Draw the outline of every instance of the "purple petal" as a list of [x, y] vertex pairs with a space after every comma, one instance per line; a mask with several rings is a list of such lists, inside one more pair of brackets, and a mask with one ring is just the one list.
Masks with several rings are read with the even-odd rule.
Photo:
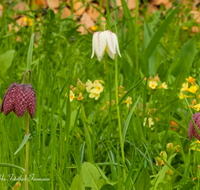
[[31, 117], [32, 120], [33, 118], [35, 113], [36, 107], [36, 96], [34, 88], [29, 84], [27, 84], [27, 86], [29, 89], [29, 96], [28, 107], [28, 111]]
[[[188, 132], [189, 139], [191, 142], [192, 134], [196, 139], [200, 140], [200, 135], [199, 137], [198, 133], [195, 128], [192, 122], [192, 120], [190, 120]], [[192, 117], [198, 129], [200, 130], [200, 113], [195, 113]]]
[[1, 112], [0, 112], [1, 114], [4, 110], [5, 115], [7, 116], [10, 112], [14, 110], [15, 99], [15, 95], [17, 90], [20, 85], [21, 84], [19, 84], [15, 82], [11, 84], [7, 90], [4, 96], [1, 106]]
[[28, 93], [29, 89], [28, 88], [25, 84], [21, 85], [20, 85], [17, 90], [15, 95], [15, 99], [14, 110], [13, 110], [16, 115], [20, 118], [24, 115], [27, 109], [28, 105], [28, 99], [29, 101]]

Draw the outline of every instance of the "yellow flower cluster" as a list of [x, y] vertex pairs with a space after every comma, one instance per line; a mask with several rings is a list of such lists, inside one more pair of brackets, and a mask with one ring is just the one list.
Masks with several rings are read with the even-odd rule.
[[30, 27], [31, 26], [33, 25], [33, 19], [32, 19], [25, 17], [23, 18], [23, 22], [27, 23]]
[[[159, 88], [167, 89], [168, 87], [166, 83], [166, 82], [161, 83], [159, 76], [158, 78], [158, 73], [152, 80], [151, 76], [148, 80], [148, 84], [151, 90], [152, 89], [157, 89], [155, 88], [161, 89]], [[159, 86], [159, 87], [156, 86], [160, 85]]]
[[[80, 81], [82, 80], [78, 79], [77, 85], [76, 87], [71, 85], [70, 86], [70, 92], [69, 99], [71, 103], [74, 99], [80, 100], [79, 101], [83, 99], [84, 97], [82, 96], [82, 92], [85, 91], [85, 85]], [[67, 93], [65, 96], [67, 97]], [[77, 97], [76, 95], [77, 93]]]
[[[149, 127], [150, 129], [153, 124], [154, 126], [154, 123], [151, 117], [149, 117], [148, 120], [148, 122]], [[143, 126], [147, 125], [146, 124], [147, 118], [145, 117], [144, 119]]]
[[194, 142], [190, 145], [190, 149], [194, 151], [200, 151], [200, 141], [198, 140]]
[[90, 92], [89, 97], [91, 98], [95, 98], [93, 99], [98, 100], [100, 96], [100, 93], [103, 92], [104, 87], [103, 87], [101, 83], [103, 83], [103, 81], [97, 80], [96, 80], [92, 83], [89, 79], [86, 83], [86, 90], [89, 94]]
[[161, 159], [161, 158], [157, 156], [156, 159], [156, 166], [159, 166], [160, 163], [161, 166], [165, 165], [164, 161], [163, 160], [167, 161], [168, 157], [171, 157], [169, 156], [176, 152], [179, 153], [180, 151], [180, 145], [175, 145], [175, 147], [173, 143], [168, 143], [166, 146], [166, 151], [162, 151], [161, 150], [160, 155], [163, 159]]
[[[78, 101], [83, 100], [84, 96], [83, 98], [83, 93], [85, 90], [85, 88], [87, 92], [90, 93], [89, 96], [89, 98], [95, 98], [95, 100], [98, 100], [100, 96], [100, 94], [103, 90], [105, 88], [101, 84], [105, 82], [99, 80], [95, 80], [93, 84], [89, 79], [86, 83], [87, 84], [83, 84], [79, 78], [76, 86], [74, 86], [70, 85], [70, 92], [69, 99], [71, 103], [74, 99], [80, 100]], [[67, 95], [68, 94], [64, 95], [67, 96]]]
[[[194, 98], [191, 105], [189, 106], [193, 109], [197, 111], [200, 111], [200, 104], [197, 103], [197, 100], [200, 100], [200, 96], [199, 87], [195, 82], [195, 79], [193, 77], [189, 76], [189, 78], [186, 78], [186, 80], [187, 82], [182, 84], [182, 89], [181, 87], [179, 99], [184, 99], [183, 93], [181, 92], [186, 92], [184, 93], [185, 97], [188, 98]], [[191, 94], [193, 96], [188, 96]], [[189, 91], [189, 94], [185, 94], [186, 93], [188, 93]]]

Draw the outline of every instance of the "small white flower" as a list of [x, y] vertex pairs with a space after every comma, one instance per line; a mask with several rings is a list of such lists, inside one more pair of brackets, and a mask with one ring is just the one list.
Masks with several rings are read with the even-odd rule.
[[88, 81], [86, 83], [86, 91], [89, 92], [90, 92], [91, 88], [92, 90], [93, 84], [88, 78]]
[[114, 54], [116, 54], [116, 49], [118, 53], [121, 58], [121, 54], [120, 54], [118, 42], [117, 35], [108, 30], [107, 30], [103, 32], [96, 32], [93, 34], [92, 45], [92, 54], [91, 58], [93, 58], [95, 52], [97, 56], [99, 61], [101, 60], [106, 50], [111, 58], [114, 59]]
[[127, 103], [127, 107], [128, 109], [131, 103], [132, 105], [132, 98], [131, 97], [127, 97], [126, 101], [124, 102]]
[[[150, 129], [153, 124], [154, 126], [154, 123], [151, 117], [149, 117], [148, 120], [149, 127]], [[147, 118], [144, 118], [144, 121], [143, 126], [147, 125], [146, 124]]]
[[71, 89], [70, 91], [70, 102], [72, 102], [75, 97], [75, 95]]
[[149, 86], [151, 89], [155, 89], [157, 85], [158, 85], [156, 81], [149, 81]]
[[100, 93], [97, 93], [95, 89], [93, 89], [90, 91], [89, 98], [95, 98], [95, 100], [98, 100], [100, 96]]

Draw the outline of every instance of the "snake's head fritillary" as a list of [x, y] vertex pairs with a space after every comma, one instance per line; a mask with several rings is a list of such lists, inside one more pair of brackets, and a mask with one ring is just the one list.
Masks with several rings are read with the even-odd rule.
[[108, 54], [110, 57], [110, 58], [114, 59], [114, 55], [116, 54], [116, 50], [120, 57], [121, 57], [120, 51], [119, 48], [117, 36], [116, 34], [111, 32], [110, 30], [105, 30], [107, 31], [100, 32], [96, 32], [93, 34], [92, 45], [92, 54], [91, 58], [93, 58], [95, 52], [97, 56], [99, 61], [101, 60], [105, 52], [108, 52]]
[[12, 110], [20, 119], [25, 113], [27, 109], [31, 117], [32, 120], [33, 118], [35, 113], [36, 107], [36, 95], [34, 89], [31, 85], [30, 83], [24, 84], [20, 84], [15, 82], [11, 84], [5, 94], [2, 102], [1, 107], [0, 113], [4, 112], [6, 116], [7, 116]]
[[[189, 139], [191, 142], [192, 134], [196, 139], [200, 140], [200, 135], [199, 137], [198, 133], [195, 128], [193, 124], [192, 120], [190, 120], [188, 132]], [[200, 130], [200, 113], [195, 113], [192, 117], [193, 120], [199, 130]]]

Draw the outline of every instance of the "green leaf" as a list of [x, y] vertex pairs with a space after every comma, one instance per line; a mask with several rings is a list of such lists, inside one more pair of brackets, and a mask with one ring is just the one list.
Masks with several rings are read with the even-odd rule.
[[30, 69], [31, 61], [32, 63], [32, 56], [33, 50], [34, 38], [35, 34], [33, 33], [31, 37], [28, 51], [27, 58], [27, 69]]
[[147, 74], [148, 73], [146, 73], [143, 78], [139, 81], [137, 82], [139, 83], [137, 83], [128, 90], [125, 94], [120, 100], [118, 104], [119, 106], [122, 102], [134, 88], [138, 85], [143, 81]]
[[[190, 182], [189, 182], [183, 186], [180, 190], [188, 190], [192, 188], [192, 187], [196, 185]], [[195, 181], [197, 181], [196, 179]]]
[[151, 186], [150, 176], [147, 169], [145, 168], [141, 173], [135, 185], [136, 189], [139, 190], [149, 190]]
[[[158, 185], [162, 182], [163, 182], [164, 179], [167, 171], [169, 170], [169, 167], [165, 164], [159, 172], [155, 175], [153, 176], [156, 177], [152, 180], [152, 184], [154, 184], [154, 189], [156, 189]], [[175, 154], [171, 155], [168, 160], [167, 163], [170, 167], [171, 165], [171, 163], [172, 159], [176, 156], [176, 152]]]
[[155, 33], [151, 39], [151, 40], [148, 45], [143, 54], [143, 58], [145, 65], [149, 59], [154, 51], [160, 40], [164, 33], [167, 29], [169, 25], [178, 11], [180, 6], [180, 3], [170, 14], [164, 21], [157, 31], [156, 33], [155, 31]]
[[14, 154], [15, 155], [21, 150], [28, 140], [30, 136], [30, 134], [26, 135], [25, 133], [25, 136], [20, 146]]
[[0, 167], [9, 167], [19, 169], [24, 172], [25, 172], [25, 169], [19, 166], [11, 164], [5, 163], [0, 163]]
[[88, 162], [84, 162], [86, 163], [83, 163], [82, 167], [81, 174], [83, 181], [85, 189], [86, 187], [90, 187], [91, 189], [92, 190], [100, 190], [103, 185], [105, 184], [105, 180], [101, 178], [103, 177], [102, 176], [96, 167], [92, 164]]
[[[100, 190], [102, 186], [109, 182], [109, 179], [105, 180], [106, 176], [104, 175], [102, 170], [98, 167], [98, 169], [95, 165], [88, 162], [84, 162], [82, 165], [80, 174], [76, 174], [76, 175], [73, 180], [72, 184], [70, 188], [70, 190], [85, 190], [85, 188], [90, 188], [90, 190]], [[112, 184], [114, 184], [113, 182]]]
[[54, 170], [54, 174], [55, 172], [57, 179], [58, 177], [58, 180], [61, 185], [63, 190], [66, 189], [62, 179], [61, 178], [57, 172], [55, 168]]
[[121, 2], [124, 14], [128, 28], [129, 32], [128, 30], [129, 34], [129, 39], [131, 39], [135, 36], [132, 35], [135, 33], [135, 28], [132, 15], [129, 8], [128, 7], [126, 2], [124, 1], [126, 0], [121, 0]]
[[112, 185], [108, 184], [104, 185], [101, 189], [102, 190], [116, 190]]
[[15, 50], [11, 50], [7, 51], [0, 55], [0, 76], [3, 77], [7, 76], [7, 71], [11, 65], [13, 60], [13, 55], [14, 57]]
[[73, 180], [71, 185], [70, 190], [85, 190], [84, 187], [83, 181], [81, 175], [80, 174], [76, 174], [76, 175]]
[[177, 78], [176, 79], [175, 82], [177, 86], [180, 86], [185, 79], [186, 78], [190, 75], [190, 69], [195, 56], [195, 48], [194, 39], [192, 39], [190, 40], [182, 46], [179, 52], [175, 58], [173, 63], [171, 66], [170, 71], [173, 76]]
[[124, 145], [124, 141], [125, 139], [126, 133], [128, 129], [129, 124], [134, 110], [140, 98], [140, 96], [139, 96], [133, 107], [130, 112], [125, 122], [124, 129], [123, 127], [122, 139]]

